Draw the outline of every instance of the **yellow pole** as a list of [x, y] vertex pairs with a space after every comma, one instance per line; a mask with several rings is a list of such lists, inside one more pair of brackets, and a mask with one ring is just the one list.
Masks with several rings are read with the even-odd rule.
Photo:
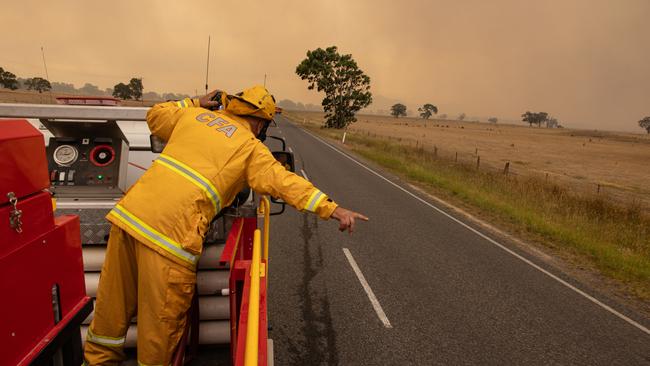
[[245, 360], [245, 366], [257, 366], [258, 362], [259, 325], [260, 277], [261, 247], [260, 249], [261, 233], [257, 228], [254, 233], [253, 250], [250, 271], [251, 278], [250, 283], [247, 331], [246, 337]]
[[269, 246], [270, 220], [270, 201], [267, 196], [263, 196], [261, 199], [262, 204], [264, 208], [264, 258], [266, 265], [266, 272], [268, 275], [268, 268]]

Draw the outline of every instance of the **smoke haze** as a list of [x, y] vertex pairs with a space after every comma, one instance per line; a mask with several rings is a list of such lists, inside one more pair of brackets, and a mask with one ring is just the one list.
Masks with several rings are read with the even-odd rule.
[[[44, 46], [51, 81], [72, 82], [78, 87], [89, 81], [102, 89], [141, 76], [146, 90], [193, 94], [204, 90], [208, 34], [212, 39], [209, 87], [235, 91], [264, 80], [265, 73], [269, 89], [279, 98], [320, 105], [321, 96], [295, 75], [295, 67], [310, 49], [337, 45], [342, 53], [351, 53], [370, 78], [375, 100], [400, 100], [412, 111], [427, 101], [439, 106], [440, 113], [517, 119], [525, 110], [549, 112], [567, 126], [641, 132], [636, 121], [650, 114], [650, 2], [646, 0], [577, 0], [519, 1], [515, 0], [411, 1], [298, 1], [282, 0], [270, 2], [164, 1], [1, 1], [3, 30], [0, 40], [0, 66], [22, 77], [44, 76], [40, 47]], [[387, 105], [374, 104], [369, 110], [389, 109]]]

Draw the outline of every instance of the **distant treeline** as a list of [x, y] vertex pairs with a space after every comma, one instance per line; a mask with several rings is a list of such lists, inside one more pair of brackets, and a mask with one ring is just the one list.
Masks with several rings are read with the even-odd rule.
[[[62, 93], [95, 96], [113, 96], [114, 88], [106, 88], [102, 90], [97, 86], [90, 83], [85, 83], [83, 87], [77, 88], [71, 83], [57, 82], [52, 82], [52, 91]], [[166, 92], [168, 93], [160, 93], [153, 91], [143, 92], [142, 99], [147, 100], [178, 100], [190, 97], [188, 94], [176, 93]]]
[[285, 99], [278, 102], [277, 105], [282, 108], [289, 110], [293, 110], [312, 111], [321, 112], [323, 111], [322, 107], [312, 104], [304, 104], [300, 102], [295, 102], [289, 99]]
[[[11, 72], [0, 67], [0, 87], [6, 88], [12, 90], [24, 89], [31, 90], [35, 90], [39, 92], [50, 91], [69, 94], [93, 96], [114, 96], [114, 88], [109, 88], [101, 89], [97, 86], [90, 83], [85, 83], [81, 88], [76, 88], [73, 83], [57, 82], [51, 82], [41, 77], [27, 78], [18, 77]], [[177, 100], [189, 97], [189, 95], [180, 93], [159, 93], [154, 91], [150, 91], [142, 94], [141, 98], [147, 100]], [[139, 80], [142, 87], [140, 78], [135, 80]]]

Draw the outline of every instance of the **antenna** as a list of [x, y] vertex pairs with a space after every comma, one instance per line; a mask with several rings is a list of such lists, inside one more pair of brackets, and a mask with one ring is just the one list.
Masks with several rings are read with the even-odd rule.
[[[49, 83], [50, 81], [50, 80], [47, 68], [46, 61], [44, 53], [44, 48], [45, 47], [41, 46], [42, 57], [45, 71], [46, 79]], [[52, 90], [50, 87], [49, 93], [50, 97], [50, 101], [52, 101], [53, 97], [52, 96]]]
[[208, 38], [208, 47], [207, 58], [206, 71], [206, 75], [205, 90], [206, 96], [208, 93], [208, 81], [209, 69], [210, 51], [210, 35]]
[[42, 45], [41, 48], [41, 49], [43, 61], [46, 77], [49, 82], [49, 77], [47, 68], [46, 63], [44, 52], [44, 49]]

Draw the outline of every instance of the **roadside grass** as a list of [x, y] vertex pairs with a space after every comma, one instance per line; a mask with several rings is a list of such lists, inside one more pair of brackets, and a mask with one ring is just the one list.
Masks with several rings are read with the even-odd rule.
[[[380, 139], [348, 132], [346, 136], [346, 146], [367, 159], [405, 177], [414, 183], [444, 192], [481, 211], [487, 212], [523, 230], [546, 245], [591, 264], [606, 276], [619, 280], [634, 295], [643, 300], [650, 300], [650, 217], [640, 204], [620, 205], [609, 201], [601, 195], [573, 192], [567, 188], [538, 177], [507, 176], [497, 171], [477, 170], [475, 165], [459, 163], [435, 155], [432, 151], [400, 144], [391, 140]], [[343, 132], [319, 128], [312, 124], [302, 125], [321, 135], [340, 141]]]

